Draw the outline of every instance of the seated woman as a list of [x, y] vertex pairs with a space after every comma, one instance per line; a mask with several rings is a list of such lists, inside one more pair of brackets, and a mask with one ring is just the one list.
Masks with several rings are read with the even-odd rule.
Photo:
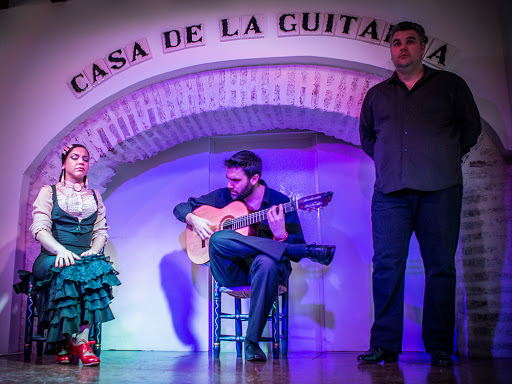
[[52, 343], [61, 343], [60, 350], [57, 356], [57, 362], [64, 363], [81, 360], [83, 365], [98, 365], [100, 360], [93, 352], [88, 341], [89, 329], [93, 323], [106, 322], [115, 319], [109, 306], [112, 296], [112, 286], [121, 284], [108, 258], [103, 255], [103, 248], [107, 239], [107, 227], [103, 202], [99, 193], [88, 188], [87, 175], [89, 168], [89, 153], [82, 144], [74, 144], [65, 148], [62, 154], [62, 171], [59, 182], [55, 185], [42, 187], [34, 203], [33, 222], [30, 228], [36, 240], [42, 244], [41, 252], [34, 263], [32, 273], [37, 281], [35, 287], [39, 300], [37, 300], [40, 321], [49, 328], [47, 342]]

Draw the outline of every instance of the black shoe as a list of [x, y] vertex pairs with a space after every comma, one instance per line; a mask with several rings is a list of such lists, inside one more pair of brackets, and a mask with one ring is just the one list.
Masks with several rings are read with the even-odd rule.
[[440, 350], [430, 351], [430, 356], [431, 364], [432, 366], [449, 367], [453, 366], [453, 360], [451, 356], [451, 353], [444, 351]]
[[319, 263], [324, 265], [328, 265], [332, 262], [333, 258], [336, 248], [336, 246], [328, 246], [312, 244], [307, 246], [307, 257], [311, 260]]
[[245, 356], [246, 360], [249, 361], [265, 361], [266, 359], [266, 355], [261, 349], [258, 343], [255, 343], [250, 341], [246, 341]]
[[398, 353], [378, 348], [372, 348], [363, 354], [358, 356], [357, 360], [362, 363], [379, 363], [383, 361], [387, 363], [396, 363], [398, 360]]

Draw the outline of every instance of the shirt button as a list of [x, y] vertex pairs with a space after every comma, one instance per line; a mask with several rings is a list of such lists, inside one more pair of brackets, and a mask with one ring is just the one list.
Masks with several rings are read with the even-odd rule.
[[409, 150], [406, 148], [404, 148], [404, 151], [407, 152]]
[[406, 131], [403, 133], [406, 135], [409, 133]]

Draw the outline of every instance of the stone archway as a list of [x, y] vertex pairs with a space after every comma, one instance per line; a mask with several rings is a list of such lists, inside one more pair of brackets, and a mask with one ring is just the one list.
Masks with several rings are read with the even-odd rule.
[[[61, 140], [48, 150], [41, 163], [29, 177], [28, 199], [21, 211], [28, 224], [30, 220], [31, 207], [42, 185], [55, 183], [61, 167], [60, 152], [67, 143], [79, 142], [87, 146], [91, 156], [90, 178], [102, 193], [108, 182], [115, 173], [115, 167], [120, 164], [148, 158], [179, 143], [206, 136], [238, 134], [256, 131], [288, 128], [314, 130], [355, 145], [359, 144], [358, 122], [361, 104], [368, 89], [383, 78], [375, 75], [341, 68], [308, 65], [268, 65], [264, 66], [240, 67], [202, 72], [168, 80], [147, 86], [118, 99], [97, 111], [76, 126]], [[39, 251], [39, 247], [25, 225], [25, 266], [31, 265]]]

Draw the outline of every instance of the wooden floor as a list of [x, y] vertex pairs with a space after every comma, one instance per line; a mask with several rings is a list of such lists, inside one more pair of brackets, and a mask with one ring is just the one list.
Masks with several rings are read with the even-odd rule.
[[24, 363], [21, 355], [0, 356], [0, 383], [7, 383], [188, 383], [219, 383], [223, 384], [264, 383], [364, 383], [372, 384], [388, 383], [468, 383], [475, 384], [512, 383], [512, 359], [476, 360], [469, 361], [465, 360], [456, 361], [454, 368], [431, 367], [427, 354], [407, 352], [401, 355], [399, 364], [359, 365], [356, 360], [357, 352], [323, 353], [290, 353], [288, 358], [257, 363], [246, 362], [242, 359], [237, 359], [235, 353], [221, 353], [220, 359], [214, 359], [206, 352], [185, 353], [181, 352], [125, 351], [102, 351], [100, 366], [88, 367], [55, 364], [53, 356], [45, 356], [41, 364], [36, 364], [35, 359], [29, 363]]

